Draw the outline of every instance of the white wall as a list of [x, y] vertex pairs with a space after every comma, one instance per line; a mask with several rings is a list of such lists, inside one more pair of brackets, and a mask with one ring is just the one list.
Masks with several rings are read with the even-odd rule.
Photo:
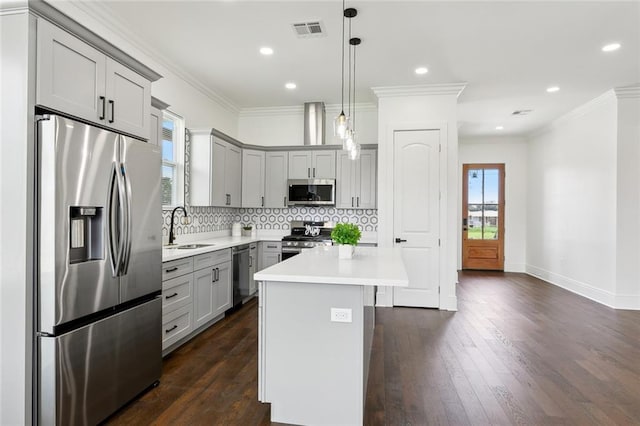
[[[460, 216], [459, 205], [460, 181], [458, 173], [457, 95], [465, 85], [434, 85], [412, 87], [373, 89], [379, 97], [378, 108], [378, 131], [379, 139], [378, 162], [378, 245], [382, 247], [391, 246], [393, 238], [393, 167], [393, 138], [394, 130], [420, 129], [440, 129], [442, 140], [441, 169], [441, 231], [440, 309], [457, 310], [456, 286], [457, 282], [457, 261], [459, 246], [457, 231], [458, 220]], [[377, 306], [390, 306], [392, 302], [391, 290], [380, 286], [376, 298]]]
[[30, 89], [28, 72], [30, 47], [29, 38], [29, 15], [25, 12], [0, 16], [0, 49], [2, 66], [0, 70], [0, 141], [0, 349], [0, 425], [19, 425], [31, 423], [30, 408], [31, 384], [31, 306], [32, 294], [30, 284], [32, 280], [32, 240], [33, 200], [32, 184], [33, 148], [31, 143], [33, 130], [33, 112], [28, 108], [34, 92]]
[[[264, 146], [303, 145], [303, 105], [298, 106], [265, 108], [249, 108], [241, 110], [238, 122], [238, 139], [245, 143]], [[367, 104], [358, 104], [356, 108], [356, 119], [357, 141], [362, 144], [378, 144], [377, 123], [377, 109], [375, 105]], [[340, 112], [340, 107], [336, 105], [326, 105], [325, 141], [326, 145], [341, 144], [333, 135], [333, 120]]]
[[575, 292], [609, 305], [614, 306], [616, 274], [616, 176], [617, 110], [615, 96], [608, 92], [554, 122], [543, 131], [531, 137], [528, 146], [527, 248], [527, 272]]
[[618, 97], [618, 116], [617, 139], [618, 143], [617, 162], [617, 239], [616, 252], [617, 256], [616, 277], [616, 307], [640, 309], [640, 250], [638, 224], [640, 217], [640, 85], [634, 92], [615, 90]]
[[238, 109], [225, 100], [211, 93], [207, 93], [203, 87], [197, 87], [175, 72], [167, 65], [161, 62], [161, 58], [152, 57], [143, 47], [138, 47], [127, 34], [130, 30], [119, 27], [117, 23], [95, 17], [96, 12], [92, 10], [92, 1], [85, 4], [76, 4], [65, 1], [54, 1], [51, 5], [149, 67], [163, 75], [162, 79], [152, 84], [152, 95], [170, 105], [168, 109], [184, 118], [187, 127], [200, 128], [215, 128], [233, 137], [237, 137], [238, 115]]
[[[505, 252], [504, 270], [511, 272], [525, 272], [526, 254], [526, 229], [527, 205], [527, 142], [525, 138], [511, 137], [500, 137], [492, 138], [485, 137], [460, 139], [459, 152], [459, 167], [458, 172], [463, 185], [462, 165], [474, 163], [505, 163], [505, 169]], [[458, 269], [461, 269], [461, 249], [458, 254]], [[461, 226], [458, 226], [458, 240], [462, 241]], [[460, 196], [460, 210], [462, 200]], [[458, 224], [462, 223], [459, 219]]]

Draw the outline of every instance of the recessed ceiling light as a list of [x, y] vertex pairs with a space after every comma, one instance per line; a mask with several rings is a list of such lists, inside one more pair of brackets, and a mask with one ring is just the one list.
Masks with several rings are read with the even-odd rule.
[[261, 47], [260, 50], [259, 50], [262, 55], [268, 56], [273, 54], [274, 52], [272, 48], [268, 47], [264, 46], [266, 47]]
[[292, 90], [296, 88], [297, 86], [296, 84], [292, 82], [289, 82], [285, 84], [285, 87], [288, 89]]
[[425, 67], [419, 67], [415, 69], [415, 73], [419, 75], [423, 75], [427, 73], [428, 73], [428, 69]]
[[545, 90], [549, 93], [554, 93], [559, 91], [561, 89], [557, 86], [552, 86], [550, 87], [549, 87]]
[[502, 126], [496, 126], [496, 128], [494, 129], [498, 130], [502, 130], [505, 128]]
[[611, 52], [619, 49], [622, 46], [618, 43], [610, 43], [612, 44], [608, 44], [602, 47], [602, 51], [605, 52]]

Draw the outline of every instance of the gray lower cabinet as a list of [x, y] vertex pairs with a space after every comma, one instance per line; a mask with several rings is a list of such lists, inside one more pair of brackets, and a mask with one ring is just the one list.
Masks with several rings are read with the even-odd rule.
[[194, 321], [196, 329], [222, 314], [231, 307], [232, 301], [231, 253], [230, 249], [211, 253], [215, 257], [211, 266], [198, 271], [194, 272], [194, 286], [195, 290], [194, 311], [195, 318]]
[[258, 244], [256, 243], [251, 243], [249, 250], [249, 295], [253, 295], [257, 290], [257, 286], [254, 278], [254, 274], [257, 270], [258, 266], [258, 248], [257, 250]]
[[162, 326], [163, 343], [162, 350], [165, 355], [176, 347], [176, 343], [182, 342], [198, 333], [212, 321], [224, 314], [232, 306], [232, 284], [231, 249], [225, 249], [163, 263], [163, 279], [162, 302], [163, 309]]
[[278, 263], [281, 261], [281, 250], [282, 250], [280, 241], [266, 241], [264, 242], [260, 242], [260, 261], [258, 266], [258, 270], [261, 270]]

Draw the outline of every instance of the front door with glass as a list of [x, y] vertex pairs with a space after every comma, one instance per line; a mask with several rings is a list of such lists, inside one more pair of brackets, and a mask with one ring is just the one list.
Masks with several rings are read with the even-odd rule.
[[463, 171], [462, 236], [462, 269], [504, 270], [504, 164], [463, 164]]

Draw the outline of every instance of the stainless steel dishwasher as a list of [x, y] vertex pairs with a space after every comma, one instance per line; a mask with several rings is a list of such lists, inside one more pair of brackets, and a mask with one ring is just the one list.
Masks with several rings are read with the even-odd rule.
[[233, 268], [233, 307], [236, 307], [241, 304], [243, 299], [249, 295], [249, 244], [245, 245], [237, 246], [232, 249], [233, 258], [232, 256]]

